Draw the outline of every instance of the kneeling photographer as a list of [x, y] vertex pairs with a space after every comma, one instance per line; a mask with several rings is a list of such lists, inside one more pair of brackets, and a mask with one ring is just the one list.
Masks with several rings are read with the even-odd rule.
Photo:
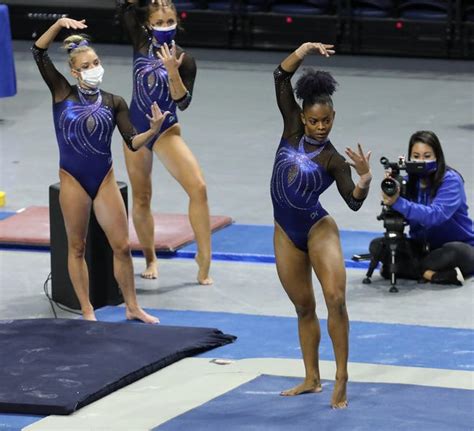
[[[474, 273], [474, 238], [473, 221], [469, 217], [463, 178], [456, 170], [446, 166], [444, 155], [438, 138], [432, 131], [418, 131], [410, 137], [408, 152], [411, 169], [407, 169], [406, 188], [400, 197], [400, 184], [396, 183], [392, 194], [382, 193], [383, 203], [389, 212], [393, 210], [410, 226], [410, 237], [405, 247], [405, 256], [411, 257], [397, 266], [396, 277], [410, 278], [438, 284], [447, 284], [462, 285], [464, 277]], [[371, 242], [371, 253], [383, 244], [384, 237]], [[386, 252], [382, 262], [382, 275], [387, 278], [387, 257]]]

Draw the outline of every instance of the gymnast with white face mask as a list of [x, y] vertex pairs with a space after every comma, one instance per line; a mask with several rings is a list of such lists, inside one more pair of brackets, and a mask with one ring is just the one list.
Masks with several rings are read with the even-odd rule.
[[88, 271], [84, 256], [89, 219], [92, 206], [99, 224], [104, 231], [113, 250], [114, 260], [114, 274], [125, 300], [127, 319], [136, 319], [148, 323], [157, 323], [158, 319], [144, 312], [137, 304], [128, 234], [128, 225], [125, 206], [114, 177], [111, 152], [112, 134], [116, 124], [131, 153], [146, 144], [159, 129], [169, 113], [163, 115], [156, 104], [149, 105], [148, 129], [139, 135], [130, 122], [128, 108], [123, 98], [104, 91], [100, 87], [104, 71], [99, 58], [85, 37], [78, 35], [69, 36], [63, 43], [68, 53], [71, 74], [78, 82], [73, 86], [55, 67], [48, 55], [48, 48], [63, 28], [81, 30], [87, 27], [84, 21], [62, 18], [56, 22], [37, 40], [32, 49], [34, 58], [41, 74], [51, 92], [53, 100], [53, 116], [60, 157], [60, 202], [68, 240], [68, 271], [85, 320], [96, 320], [94, 310], [89, 298], [89, 286]]

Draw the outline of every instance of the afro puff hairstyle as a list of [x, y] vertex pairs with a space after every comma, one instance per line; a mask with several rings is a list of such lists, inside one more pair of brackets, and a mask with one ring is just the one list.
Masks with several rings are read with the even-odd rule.
[[328, 72], [311, 69], [306, 69], [298, 80], [295, 87], [295, 94], [298, 99], [302, 100], [303, 109], [307, 106], [311, 106], [315, 104], [324, 104], [333, 107], [333, 104], [331, 96], [336, 90], [338, 84], [332, 75]]

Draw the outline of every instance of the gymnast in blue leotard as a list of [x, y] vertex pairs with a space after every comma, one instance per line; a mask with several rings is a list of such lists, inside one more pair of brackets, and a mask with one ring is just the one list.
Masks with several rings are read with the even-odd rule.
[[123, 98], [99, 89], [104, 70], [96, 53], [85, 38], [78, 35], [67, 38], [64, 45], [68, 51], [71, 74], [77, 81], [77, 85], [70, 85], [68, 81], [55, 67], [48, 55], [47, 49], [62, 29], [83, 29], [87, 27], [84, 22], [62, 17], [50, 27], [36, 42], [32, 49], [39, 70], [53, 97], [53, 116], [60, 157], [60, 204], [65, 224], [68, 241], [68, 269], [73, 286], [79, 300], [84, 319], [95, 320], [95, 314], [89, 299], [88, 271], [84, 258], [85, 242], [90, 214], [92, 208], [112, 247], [114, 256], [114, 273], [125, 300], [127, 318], [141, 320], [148, 323], [156, 323], [157, 319], [144, 312], [137, 304], [133, 275], [133, 269], [128, 239], [128, 225], [125, 207], [115, 180], [112, 167], [111, 144], [113, 130], [117, 125], [129, 149], [134, 152], [146, 144], [159, 130], [168, 113], [162, 114], [157, 104], [150, 104], [148, 119], [148, 129], [138, 134], [130, 122], [128, 108]]
[[[337, 83], [329, 73], [308, 69], [297, 81], [295, 94], [302, 102], [302, 109], [296, 101], [290, 79], [307, 54], [318, 53], [327, 57], [334, 53], [332, 45], [308, 42], [302, 45], [285, 59], [274, 72], [277, 102], [284, 121], [284, 130], [276, 154], [271, 183], [271, 194], [274, 211], [275, 226], [274, 243], [277, 271], [283, 286], [297, 312], [299, 335], [306, 375], [303, 383], [291, 389], [283, 391], [282, 395], [290, 396], [306, 392], [318, 392], [322, 390], [318, 362], [318, 349], [320, 337], [319, 323], [315, 311], [315, 299], [312, 284], [312, 268], [321, 284], [328, 311], [328, 330], [333, 343], [336, 362], [336, 379], [331, 400], [332, 408], [343, 408], [347, 406], [346, 387], [347, 383], [348, 339], [349, 322], [345, 302], [345, 271], [338, 230], [334, 220], [322, 206], [319, 200], [322, 193], [335, 181], [340, 194], [352, 210], [357, 211], [361, 206], [368, 193], [371, 176], [369, 163], [370, 153], [364, 154], [359, 144], [357, 152], [347, 147], [345, 152], [350, 160], [346, 161], [328, 139], [335, 117], [331, 96], [335, 90]], [[351, 179], [351, 165], [360, 177], [356, 186]]]
[[146, 148], [132, 154], [124, 148], [127, 168], [132, 186], [133, 198], [133, 219], [146, 261], [146, 268], [141, 277], [152, 279], [157, 277], [158, 270], [155, 252], [154, 219], [151, 210], [152, 183], [151, 176], [154, 152], [170, 173], [181, 185], [189, 197], [189, 219], [195, 235], [197, 246], [196, 261], [198, 265], [197, 281], [201, 284], [211, 284], [212, 280], [209, 275], [211, 252], [209, 210], [207, 200], [207, 189], [202, 172], [196, 159], [182, 138], [176, 112], [177, 108], [184, 111], [191, 103], [196, 72], [196, 65], [193, 57], [174, 42], [178, 20], [176, 7], [168, 0], [141, 1], [129, 0], [118, 0], [118, 13], [133, 45], [133, 92], [130, 110], [133, 124], [139, 132], [146, 126], [145, 112], [150, 102], [157, 102], [162, 111], [171, 111], [160, 131]]

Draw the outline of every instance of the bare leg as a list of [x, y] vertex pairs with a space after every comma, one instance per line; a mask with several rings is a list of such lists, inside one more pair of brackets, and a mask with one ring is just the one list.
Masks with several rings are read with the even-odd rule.
[[347, 400], [346, 389], [348, 377], [347, 365], [348, 359], [348, 350], [349, 320], [345, 300], [346, 275], [343, 256], [340, 244], [339, 233], [335, 222], [331, 217], [326, 216], [314, 225], [310, 232], [308, 244], [310, 260], [314, 270], [321, 284], [328, 311], [328, 331], [332, 341], [336, 362], [336, 378], [330, 406], [334, 408], [347, 408]]
[[126, 317], [131, 320], [133, 319], [140, 320], [146, 323], [159, 323], [158, 319], [148, 314], [138, 306], [134, 282], [133, 265], [130, 250], [128, 234], [128, 226], [125, 207], [113, 174], [112, 169], [104, 180], [93, 203], [95, 215], [100, 225], [104, 231], [112, 248], [114, 256], [114, 275], [123, 294], [126, 306]]
[[315, 301], [311, 277], [311, 268], [309, 259], [307, 254], [296, 247], [277, 223], [275, 223], [274, 244], [277, 269], [280, 280], [288, 296], [294, 305], [298, 318], [298, 331], [305, 369], [305, 380], [300, 385], [282, 392], [281, 395], [291, 396], [309, 392], [318, 392], [322, 390], [320, 378], [318, 359], [318, 350], [320, 339], [320, 327], [315, 311]]
[[89, 278], [88, 269], [85, 260], [85, 247], [92, 200], [76, 179], [66, 172], [60, 169], [60, 192], [59, 199], [65, 225], [68, 241], [68, 269], [70, 278], [75, 292], [80, 304], [82, 313], [85, 320], [96, 320], [93, 307], [89, 298]]
[[196, 239], [198, 251], [195, 258], [198, 265], [198, 272], [197, 279], [200, 284], [205, 285], [211, 285], [213, 281], [209, 274], [211, 258], [211, 238], [210, 217], [207, 196], [207, 188], [200, 168], [196, 159], [179, 134], [179, 127], [174, 127], [163, 134], [158, 140], [153, 149], [166, 168], [185, 190], [189, 197], [189, 219]]
[[136, 152], [132, 152], [125, 147], [124, 152], [126, 165], [132, 188], [133, 200], [133, 204], [132, 215], [135, 229], [143, 251], [146, 261], [146, 267], [145, 271], [141, 273], [142, 277], [148, 279], [155, 279], [158, 275], [158, 264], [155, 251], [154, 232], [154, 221], [151, 209], [152, 183], [151, 176], [153, 161], [153, 155], [151, 151], [144, 147]]

